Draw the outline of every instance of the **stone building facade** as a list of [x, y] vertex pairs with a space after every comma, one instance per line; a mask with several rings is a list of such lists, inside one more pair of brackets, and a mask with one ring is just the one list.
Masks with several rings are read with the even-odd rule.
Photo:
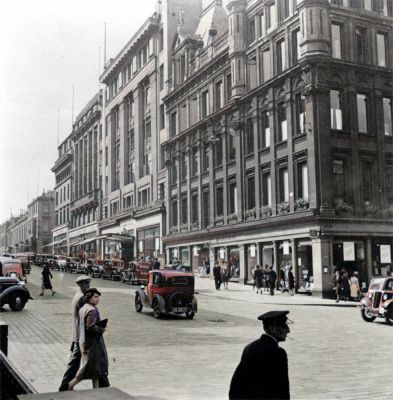
[[299, 0], [265, 1], [234, 0], [227, 3], [227, 20], [222, 19], [222, 1], [214, 1], [203, 13], [205, 37], [180, 25], [172, 41], [173, 74], [165, 100], [169, 136], [163, 145], [167, 176], [166, 191], [168, 235], [164, 239], [168, 259], [177, 259], [195, 269], [207, 258], [211, 264], [216, 260], [228, 262], [233, 277], [245, 283], [252, 278], [252, 269], [256, 264], [273, 266], [278, 272], [293, 267], [298, 291], [311, 291], [317, 295], [329, 295], [334, 266], [359, 273], [362, 284], [366, 284], [371, 275], [391, 272], [393, 236], [393, 193], [392, 78], [393, 60], [392, 1]]

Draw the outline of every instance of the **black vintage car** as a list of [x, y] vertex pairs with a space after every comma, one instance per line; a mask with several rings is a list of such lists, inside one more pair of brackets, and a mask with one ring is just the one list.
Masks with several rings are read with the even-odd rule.
[[6, 277], [0, 276], [0, 309], [7, 303], [12, 311], [21, 311], [30, 298], [32, 299], [28, 290], [25, 286], [24, 282], [17, 279], [19, 278]]

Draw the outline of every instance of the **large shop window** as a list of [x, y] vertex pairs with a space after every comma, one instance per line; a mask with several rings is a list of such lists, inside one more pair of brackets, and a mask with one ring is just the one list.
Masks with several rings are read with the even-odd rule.
[[342, 120], [342, 106], [340, 92], [337, 90], [331, 90], [330, 93], [330, 98], [331, 120], [331, 129], [337, 130], [341, 130], [343, 129]]
[[358, 131], [362, 133], [367, 133], [368, 131], [368, 105], [367, 96], [363, 94], [357, 94], [357, 111], [358, 127]]
[[154, 226], [143, 229], [138, 229], [137, 232], [138, 253], [138, 257], [158, 257], [160, 250], [160, 226]]
[[342, 57], [342, 52], [341, 25], [336, 23], [332, 23], [331, 28], [331, 33], [332, 37], [331, 46], [332, 57], [334, 58], [341, 59]]
[[392, 136], [392, 99], [390, 98], [383, 98], [383, 105], [384, 125], [384, 134], [387, 136]]

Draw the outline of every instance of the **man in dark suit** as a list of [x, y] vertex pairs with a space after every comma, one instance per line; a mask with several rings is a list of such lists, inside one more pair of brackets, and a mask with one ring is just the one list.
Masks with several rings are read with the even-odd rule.
[[231, 381], [229, 396], [229, 400], [246, 399], [290, 399], [288, 371], [288, 364], [286, 351], [278, 346], [280, 341], [285, 341], [287, 335], [290, 331], [288, 324], [292, 322], [287, 317], [288, 311], [271, 311], [259, 316], [258, 319], [262, 320], [265, 333], [257, 340], [246, 346], [243, 352], [240, 362], [235, 371]]

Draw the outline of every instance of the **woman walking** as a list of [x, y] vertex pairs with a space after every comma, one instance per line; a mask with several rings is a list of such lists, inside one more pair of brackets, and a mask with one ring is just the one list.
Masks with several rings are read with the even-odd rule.
[[73, 390], [74, 386], [82, 380], [87, 379], [91, 379], [93, 384], [93, 388], [98, 388], [100, 378], [105, 377], [107, 382], [108, 368], [108, 358], [106, 348], [103, 337], [105, 330], [107, 320], [101, 321], [97, 306], [101, 293], [95, 288], [90, 288], [85, 293], [84, 297], [86, 304], [79, 310], [80, 326], [80, 333], [79, 342], [81, 353], [81, 362], [80, 367], [74, 379], [70, 381], [68, 389]]
[[358, 272], [354, 271], [350, 279], [350, 295], [352, 299], [356, 301], [357, 300], [359, 299], [360, 289], [358, 277]]
[[288, 286], [290, 296], [295, 294], [294, 287], [295, 289], [295, 281], [294, 276], [292, 271], [292, 267], [293, 266], [289, 267], [288, 276]]
[[51, 290], [52, 294], [52, 296], [56, 293], [53, 289], [52, 287], [51, 280], [53, 277], [50, 270], [48, 265], [46, 264], [45, 264], [42, 271], [42, 283], [41, 287], [42, 293], [41, 291], [40, 296], [43, 296], [44, 294], [44, 290], [46, 289]]
[[228, 285], [230, 274], [227, 263], [224, 263], [221, 273], [222, 275], [222, 281], [224, 289], [224, 290], [228, 290]]

